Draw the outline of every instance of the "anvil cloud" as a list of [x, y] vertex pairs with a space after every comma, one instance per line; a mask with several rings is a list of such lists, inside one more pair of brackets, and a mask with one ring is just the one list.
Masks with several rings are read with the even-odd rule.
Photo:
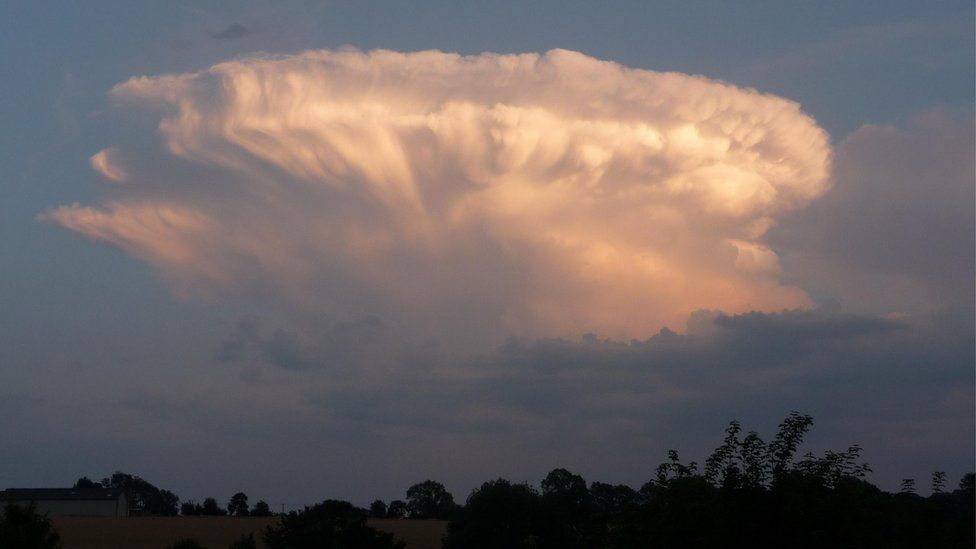
[[692, 311], [705, 308], [733, 313], [809, 306], [809, 298], [801, 289], [781, 283], [778, 258], [762, 240], [779, 216], [815, 200], [828, 189], [831, 155], [828, 135], [792, 101], [696, 76], [637, 70], [560, 49], [541, 54], [464, 56], [433, 51], [410, 53], [342, 50], [241, 58], [195, 73], [133, 78], [111, 90], [113, 99], [161, 109], [161, 151], [117, 144], [94, 155], [91, 164], [106, 180], [107, 203], [100, 207], [68, 206], [49, 211], [44, 218], [151, 263], [179, 294], [193, 296], [233, 295], [273, 301], [296, 310], [339, 317], [374, 315], [425, 334], [571, 336], [593, 331], [611, 337], [645, 337], [666, 325], [680, 327]]

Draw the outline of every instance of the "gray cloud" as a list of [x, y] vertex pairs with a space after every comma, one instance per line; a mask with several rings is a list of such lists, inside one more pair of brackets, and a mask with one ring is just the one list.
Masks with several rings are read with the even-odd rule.
[[[725, 422], [734, 417], [767, 432], [793, 408], [816, 416], [815, 449], [862, 442], [882, 484], [892, 485], [905, 475], [925, 476], [936, 467], [962, 473], [973, 450], [972, 438], [958, 435], [973, 430], [973, 309], [890, 318], [824, 309], [731, 315], [703, 311], [692, 316], [687, 335], [665, 329], [648, 339], [623, 342], [587, 335], [577, 340], [513, 338], [491, 353], [458, 356], [433, 345], [413, 345], [389, 332], [363, 327], [363, 323], [329, 327], [317, 336], [279, 330], [258, 337], [252, 358], [275, 366], [259, 385], [275, 394], [291, 394], [289, 417], [264, 421], [296, 436], [326, 437], [332, 444], [351, 444], [365, 460], [380, 460], [374, 453], [406, 438], [426, 441], [430, 454], [460, 452], [468, 462], [447, 466], [443, 475], [467, 489], [493, 468], [492, 458], [479, 457], [475, 449], [521, 464], [518, 475], [566, 463], [589, 474], [638, 482], [671, 446], [697, 459], [714, 444]], [[325, 366], [368, 353], [374, 344], [384, 351], [343, 370]], [[368, 338], [341, 339], [343, 345], [329, 345], [340, 333], [370, 333]], [[612, 448], [618, 455], [594, 462], [601, 448]], [[268, 399], [266, 409], [274, 415], [280, 404]], [[280, 357], [265, 348], [282, 344]], [[309, 424], [327, 435], [308, 435]]]
[[[325, 497], [343, 497], [367, 504], [369, 497], [400, 497], [410, 481], [435, 477], [460, 496], [485, 479], [500, 476], [536, 482], [551, 468], [562, 465], [593, 479], [634, 484], [645, 482], [670, 447], [689, 459], [702, 459], [717, 443], [728, 420], [736, 418], [768, 437], [790, 409], [811, 413], [817, 420], [807, 448], [816, 451], [861, 443], [876, 473], [870, 479], [892, 489], [904, 477], [926, 478], [934, 470], [947, 470], [953, 478], [970, 469], [973, 449], [973, 309], [969, 308], [890, 318], [825, 309], [737, 315], [701, 312], [693, 316], [684, 335], [665, 329], [649, 338], [624, 342], [590, 335], [575, 339], [513, 338], [488, 353], [461, 354], [433, 343], [412, 341], [376, 319], [324, 323], [316, 330], [249, 318], [235, 326], [209, 364], [177, 365], [129, 374], [130, 366], [110, 370], [123, 379], [108, 392], [83, 380], [50, 389], [45, 400], [72, 404], [59, 406], [3, 406], [16, 396], [0, 388], [0, 423], [38, 448], [64, 449], [84, 458], [83, 463], [51, 466], [71, 479], [129, 465], [189, 498], [230, 494], [243, 488], [253, 497], [310, 503]], [[34, 464], [37, 452], [11, 445], [0, 447], [0, 461]], [[342, 472], [310, 479], [308, 471]], [[277, 340], [289, 353], [272, 351]]]
[[246, 27], [239, 23], [234, 23], [229, 25], [221, 31], [217, 32], [209, 32], [210, 37], [215, 40], [236, 40], [252, 34], [256, 31], [252, 28]]
[[239, 320], [234, 330], [221, 344], [216, 356], [219, 361], [230, 362], [251, 359], [294, 370], [335, 366], [346, 366], [360, 364], [366, 356], [378, 350], [377, 342], [388, 331], [382, 321], [374, 316], [367, 316], [356, 320], [335, 322], [312, 337], [305, 337], [296, 331], [276, 328], [267, 336], [257, 320], [251, 317]]
[[972, 303], [976, 266], [973, 237], [976, 232], [976, 190], [974, 186], [974, 121], [972, 111], [957, 112], [936, 109], [913, 119], [906, 127], [865, 125], [842, 141], [836, 153], [834, 185], [821, 200], [802, 210], [787, 214], [779, 225], [769, 233], [770, 241], [783, 259], [785, 278], [824, 298], [835, 298], [851, 309], [882, 311], [918, 311]]

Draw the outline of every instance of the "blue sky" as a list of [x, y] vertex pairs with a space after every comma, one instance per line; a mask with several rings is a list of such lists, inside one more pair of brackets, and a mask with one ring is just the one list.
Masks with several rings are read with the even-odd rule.
[[[957, 475], [973, 467], [972, 373], [974, 13], [971, 2], [703, 3], [545, 3], [367, 2], [47, 3], [21, 2], [6, 5], [0, 18], [0, 192], [0, 438], [21, 442], [0, 449], [0, 486], [55, 485], [120, 469], [141, 474], [192, 499], [244, 490], [264, 498], [305, 503], [333, 495], [364, 503], [374, 497], [392, 498], [422, 476], [440, 477], [459, 495], [486, 478], [502, 475], [533, 481], [557, 465], [580, 471], [589, 479], [640, 483], [670, 447], [703, 454], [733, 416], [768, 433], [794, 407], [815, 415], [819, 448], [862, 442], [882, 487], [893, 488], [904, 475], [925, 479], [934, 467]], [[563, 331], [532, 327], [487, 338], [480, 316], [451, 312], [455, 330], [419, 335], [399, 328], [396, 312], [366, 299], [344, 311], [301, 310], [279, 304], [287, 298], [266, 290], [182, 295], [158, 264], [116, 247], [96, 245], [37, 216], [64, 204], [101, 205], [117, 191], [88, 166], [91, 155], [112, 146], [147, 152], [158, 146], [161, 111], [108, 98], [109, 89], [135, 76], [191, 72], [257, 52], [284, 54], [347, 47], [370, 50], [521, 53], [563, 48], [633, 68], [697, 75], [793, 100], [829, 135], [833, 188], [808, 205], [783, 215], [762, 241], [778, 256], [783, 281], [810, 298], [806, 313], [760, 307], [770, 324], [811, 335], [783, 351], [780, 331], [741, 320], [708, 328], [669, 351], [697, 377], [660, 365], [664, 351], [609, 351]], [[591, 383], [592, 393], [578, 383], [597, 373], [577, 364], [577, 356], [621, 365]], [[732, 371], [741, 393], [721, 396], [705, 379]], [[763, 352], [744, 363], [722, 354], [750, 342]], [[576, 374], [550, 379], [540, 373], [556, 356]], [[465, 399], [484, 403], [470, 417], [448, 420]], [[483, 348], [451, 347], [451, 340], [490, 339]], [[213, 486], [213, 463], [237, 462]], [[504, 348], [505, 335], [522, 342], [535, 353]], [[463, 462], [449, 459], [453, 445], [467, 445]], [[287, 480], [289, 470], [314, 477], [311, 483]], [[599, 448], [627, 447], [613, 457]], [[644, 342], [658, 331], [630, 335]], [[567, 340], [552, 349], [546, 336]], [[698, 398], [724, 404], [697, 407]], [[635, 433], [647, 440], [628, 446]]]

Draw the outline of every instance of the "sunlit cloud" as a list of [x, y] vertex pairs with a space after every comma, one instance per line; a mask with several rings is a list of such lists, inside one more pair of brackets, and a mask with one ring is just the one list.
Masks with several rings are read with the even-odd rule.
[[681, 330], [689, 312], [705, 308], [734, 313], [810, 306], [810, 298], [800, 289], [781, 282], [778, 256], [764, 243], [764, 236], [782, 214], [808, 204], [827, 190], [831, 165], [829, 136], [792, 101], [696, 76], [631, 69], [561, 49], [542, 54], [462, 56], [434, 51], [411, 53], [343, 50], [242, 58], [195, 73], [133, 78], [111, 90], [115, 100], [162, 108], [161, 151], [133, 150], [120, 145], [94, 155], [91, 165], [106, 178], [128, 184], [110, 187], [107, 207], [66, 206], [47, 213], [44, 218], [151, 263], [183, 295], [237, 295], [275, 301], [295, 310], [338, 317], [372, 315], [427, 335], [489, 337], [507, 334], [573, 336], [589, 331], [612, 337], [645, 337], [667, 324]]
[[126, 180], [128, 174], [116, 163], [114, 163], [110, 157], [115, 154], [114, 149], [110, 148], [101, 150], [90, 158], [90, 166], [105, 179], [114, 182], [122, 182]]

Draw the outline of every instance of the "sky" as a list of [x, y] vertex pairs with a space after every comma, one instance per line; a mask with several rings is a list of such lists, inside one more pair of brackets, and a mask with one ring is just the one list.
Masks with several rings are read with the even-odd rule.
[[402, 497], [408, 485], [430, 478], [443, 482], [458, 500], [491, 477], [536, 483], [552, 468], [565, 467], [589, 479], [640, 486], [671, 449], [702, 462], [733, 418], [768, 438], [792, 409], [815, 417], [806, 451], [863, 446], [872, 482], [893, 491], [905, 477], [924, 485], [936, 469], [955, 480], [974, 469], [974, 264], [974, 12], [971, 2], [703, 3], [591, 2], [283, 2], [51, 3], [5, 3], [0, 29], [0, 371], [0, 487], [60, 486], [122, 469], [196, 501], [238, 492], [289, 508], [337, 497], [359, 504]]

